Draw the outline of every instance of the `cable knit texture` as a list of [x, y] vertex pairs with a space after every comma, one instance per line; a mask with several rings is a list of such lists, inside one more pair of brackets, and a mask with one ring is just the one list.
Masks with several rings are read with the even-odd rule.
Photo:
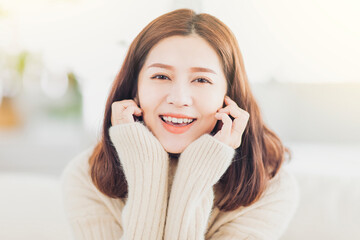
[[111, 198], [103, 194], [94, 186], [89, 173], [89, 165], [88, 161], [93, 149], [92, 147], [80, 154], [68, 164], [62, 175], [63, 197], [64, 208], [75, 239], [104, 239], [108, 240], [131, 239], [145, 239], [149, 240], [162, 239], [170, 240], [183, 239], [278, 239], [285, 230], [296, 209], [298, 200], [298, 188], [293, 176], [287, 172], [284, 168], [270, 181], [266, 190], [258, 201], [247, 207], [241, 207], [233, 211], [223, 212], [213, 205], [214, 201], [221, 191], [221, 186], [217, 183], [231, 163], [235, 152], [231, 147], [219, 141], [208, 134], [204, 134], [188, 146], [177, 160], [170, 158], [157, 139], [146, 126], [138, 122], [109, 127], [109, 132], [111, 140], [116, 150], [128, 184], [128, 198], [118, 199]]

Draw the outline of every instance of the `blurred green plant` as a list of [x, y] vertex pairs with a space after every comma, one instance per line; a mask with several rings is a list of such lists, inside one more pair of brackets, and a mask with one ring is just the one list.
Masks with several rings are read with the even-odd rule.
[[21, 77], [23, 76], [25, 70], [26, 64], [29, 54], [27, 51], [23, 51], [18, 54], [16, 58], [15, 68], [17, 72], [18, 72]]
[[[65, 94], [59, 98], [54, 99], [50, 98], [45, 93], [40, 96], [39, 95], [40, 103], [39, 107], [43, 113], [52, 118], [64, 119], [65, 118], [78, 119], [81, 117], [82, 109], [82, 101], [81, 90], [76, 75], [72, 72], [67, 72], [67, 88]], [[5, 54], [4, 57], [3, 66], [0, 66], [0, 78], [4, 73], [6, 78], [3, 84], [3, 97], [7, 97], [10, 99], [15, 98], [24, 93], [27, 93], [23, 91], [24, 83], [24, 78], [28, 73], [26, 68], [31, 68], [36, 58], [34, 54], [25, 50], [13, 55]], [[40, 61], [35, 64], [40, 64], [39, 70], [37, 68], [38, 74], [27, 79], [33, 84], [38, 84], [39, 88], [41, 83], [41, 71], [46, 70], [43, 62]]]
[[65, 94], [61, 99], [54, 101], [50, 102], [46, 109], [47, 112], [50, 117], [61, 118], [77, 118], [81, 117], [82, 109], [82, 97], [78, 81], [74, 73], [71, 72], [67, 74], [68, 78], [68, 88]]
[[7, 97], [14, 97], [19, 94], [22, 88], [23, 84], [22, 80], [30, 53], [26, 51], [22, 51], [17, 54], [9, 54], [0, 50], [1, 57], [0, 66], [0, 77], [2, 80], [1, 85], [2, 83], [2, 96]]

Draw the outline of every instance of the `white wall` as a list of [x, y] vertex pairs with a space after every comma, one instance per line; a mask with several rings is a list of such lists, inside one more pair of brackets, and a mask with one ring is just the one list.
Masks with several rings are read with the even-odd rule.
[[265, 83], [252, 83], [252, 90], [259, 104], [265, 120], [269, 127], [275, 130], [284, 141], [289, 142], [313, 142], [336, 143], [360, 143], [360, 83], [330, 83], [326, 84], [296, 83], [285, 83], [272, 81]]

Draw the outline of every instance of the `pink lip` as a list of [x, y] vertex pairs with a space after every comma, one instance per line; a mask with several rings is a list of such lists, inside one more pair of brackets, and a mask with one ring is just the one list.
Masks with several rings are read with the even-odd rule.
[[196, 118], [181, 114], [171, 113], [163, 113], [165, 114], [160, 114], [160, 116], [166, 116], [178, 118], [185, 118], [192, 119], [196, 119]]
[[[191, 123], [187, 125], [183, 126], [174, 126], [165, 122], [159, 117], [163, 127], [169, 132], [175, 134], [180, 134], [184, 133], [190, 129], [196, 120], [196, 119]], [[191, 118], [186, 116], [177, 114], [169, 114], [164, 116], [169, 116], [173, 117], [178, 116], [178, 118]], [[165, 115], [161, 115], [159, 116], [163, 116]], [[191, 119], [193, 119], [192, 117]], [[182, 117], [179, 117], [180, 116]]]

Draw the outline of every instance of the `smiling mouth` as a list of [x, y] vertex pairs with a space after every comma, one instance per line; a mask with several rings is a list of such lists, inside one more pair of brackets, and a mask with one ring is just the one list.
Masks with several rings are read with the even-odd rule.
[[172, 126], [177, 127], [182, 127], [187, 126], [195, 122], [198, 119], [181, 118], [168, 117], [166, 116], [160, 115], [160, 119], [165, 123]]

